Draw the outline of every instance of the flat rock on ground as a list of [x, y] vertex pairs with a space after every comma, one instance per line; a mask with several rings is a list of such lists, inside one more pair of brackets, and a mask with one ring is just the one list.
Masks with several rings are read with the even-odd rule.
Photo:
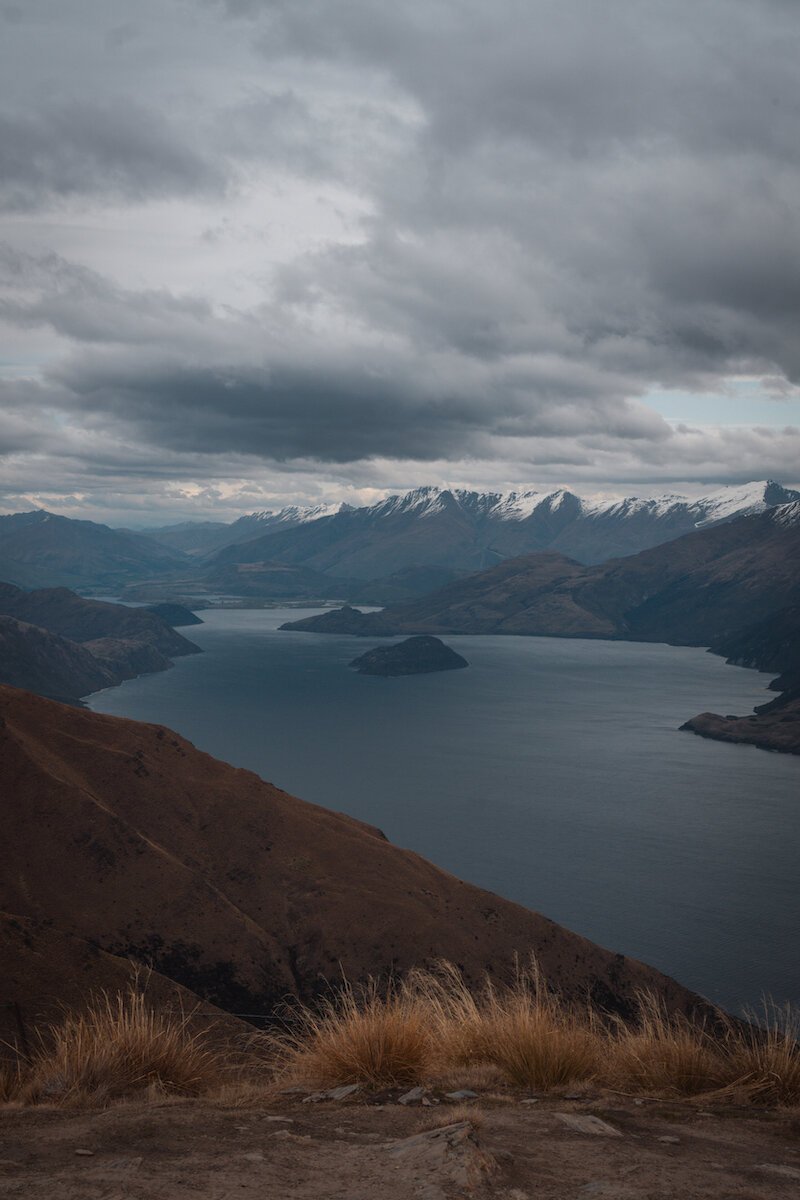
[[[68, 1113], [55, 1109], [0, 1109], [0, 1196], [32, 1200], [116, 1200], [145, 1197], [150, 1200], [228, 1200], [232, 1197], [291, 1200], [449, 1200], [459, 1197], [480, 1200], [580, 1200], [598, 1196], [624, 1200], [779, 1200], [800, 1195], [800, 1119], [796, 1116], [720, 1110], [705, 1116], [694, 1106], [663, 1103], [639, 1105], [607, 1097], [595, 1103], [547, 1099], [534, 1108], [515, 1102], [485, 1102], [473, 1122], [463, 1104], [422, 1111], [387, 1102], [380, 1107], [351, 1100], [304, 1105], [298, 1093], [262, 1107], [230, 1107], [199, 1101], [133, 1104], [87, 1113]], [[598, 1136], [593, 1121], [573, 1129], [558, 1117], [569, 1112], [594, 1117], [618, 1130], [619, 1137]], [[430, 1130], [434, 1120], [446, 1128]]]

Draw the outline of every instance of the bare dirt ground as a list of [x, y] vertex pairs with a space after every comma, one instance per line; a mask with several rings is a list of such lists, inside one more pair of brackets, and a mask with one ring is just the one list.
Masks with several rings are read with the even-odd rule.
[[[0, 1110], [0, 1196], [42, 1200], [285, 1200], [453, 1200], [457, 1197], [515, 1200], [581, 1200], [596, 1197], [612, 1200], [775, 1200], [800, 1196], [800, 1114], [729, 1109], [700, 1110], [695, 1106], [594, 1095], [577, 1100], [543, 1098], [532, 1104], [499, 1096], [459, 1105], [446, 1103], [424, 1108], [397, 1105], [396, 1096], [308, 1103], [294, 1093], [258, 1106], [230, 1106], [204, 1101], [132, 1103], [101, 1111], [71, 1113], [54, 1108]], [[565, 1118], [591, 1118], [584, 1129], [572, 1127]]]

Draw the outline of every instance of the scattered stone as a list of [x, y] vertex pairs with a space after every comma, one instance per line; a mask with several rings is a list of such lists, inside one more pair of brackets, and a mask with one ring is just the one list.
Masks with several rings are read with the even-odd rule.
[[83, 1148], [79, 1148], [74, 1151], [76, 1156], [80, 1156], [87, 1157], [94, 1156], [95, 1152], [92, 1150]]
[[660, 1143], [676, 1145], [680, 1143], [680, 1138], [673, 1136], [661, 1136], [657, 1139]]
[[250, 1152], [244, 1153], [241, 1157], [248, 1161], [256, 1162], [260, 1162], [264, 1160], [264, 1156], [262, 1152], [258, 1151]]
[[294, 1119], [285, 1116], [273, 1115], [268, 1115], [263, 1118], [266, 1122], [274, 1123], [278, 1122], [285, 1123], [294, 1123]]
[[336, 1101], [340, 1101], [354, 1094], [360, 1090], [360, 1084], [351, 1084], [349, 1085], [342, 1085], [328, 1091], [327, 1098]]
[[602, 1136], [622, 1137], [620, 1131], [598, 1117], [589, 1114], [555, 1113], [555, 1117], [560, 1122], [576, 1132]]
[[417, 1086], [398, 1098], [398, 1103], [402, 1105], [408, 1105], [421, 1103], [425, 1094], [425, 1088], [421, 1086]]
[[349, 1085], [341, 1085], [334, 1088], [316, 1092], [308, 1095], [304, 1098], [303, 1103], [315, 1103], [326, 1100], [340, 1101], [356, 1093], [360, 1088], [360, 1084], [351, 1084]]
[[569, 1093], [564, 1096], [564, 1100], [572, 1101], [581, 1100], [585, 1098], [585, 1094], [581, 1093]]
[[472, 1123], [464, 1121], [421, 1133], [386, 1146], [388, 1153], [393, 1157], [409, 1161], [417, 1169], [440, 1172], [443, 1180], [462, 1188], [471, 1188], [477, 1185], [485, 1174], [496, 1166], [495, 1161], [479, 1149]]
[[794, 1180], [800, 1180], [800, 1169], [791, 1166], [780, 1164], [768, 1164], [758, 1164], [755, 1169], [762, 1172], [776, 1176]]
[[520, 1103], [524, 1105], [532, 1105], [536, 1104], [540, 1102], [540, 1097], [530, 1097], [521, 1100]]
[[478, 1098], [478, 1093], [469, 1089], [463, 1088], [445, 1094], [447, 1099], [456, 1100], [474, 1099]]
[[429, 1098], [424, 1095], [421, 1102], [423, 1106], [429, 1107], [437, 1105], [441, 1102], [435, 1098]]

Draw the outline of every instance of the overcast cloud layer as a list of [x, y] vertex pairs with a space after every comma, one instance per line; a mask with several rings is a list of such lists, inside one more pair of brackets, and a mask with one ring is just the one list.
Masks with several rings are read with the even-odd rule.
[[0, 0], [0, 508], [42, 506], [119, 523], [233, 515], [259, 507], [336, 498], [365, 503], [386, 492], [427, 482], [487, 488], [568, 485], [580, 491], [660, 491], [771, 476], [797, 484], [800, 439], [800, 6], [789, 0], [402, 0], [136, 0]]

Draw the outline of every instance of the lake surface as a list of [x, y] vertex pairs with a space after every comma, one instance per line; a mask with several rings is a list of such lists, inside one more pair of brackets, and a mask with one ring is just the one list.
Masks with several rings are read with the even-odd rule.
[[183, 630], [205, 653], [178, 660], [172, 670], [130, 681], [91, 698], [94, 710], [163, 723], [221, 759], [249, 768], [292, 793], [377, 824], [397, 844], [410, 847], [462, 877], [526, 905], [612, 949], [646, 960], [730, 1009], [759, 1004], [763, 992], [800, 1003], [800, 885], [800, 758], [714, 742], [676, 731], [683, 720], [703, 710], [744, 713], [767, 698], [766, 676], [725, 665], [723, 660], [696, 649], [593, 641], [487, 636], [446, 638], [471, 664], [468, 670], [394, 679], [358, 676], [346, 666], [374, 640], [277, 631], [282, 622], [316, 610], [204, 611], [204, 625]]

